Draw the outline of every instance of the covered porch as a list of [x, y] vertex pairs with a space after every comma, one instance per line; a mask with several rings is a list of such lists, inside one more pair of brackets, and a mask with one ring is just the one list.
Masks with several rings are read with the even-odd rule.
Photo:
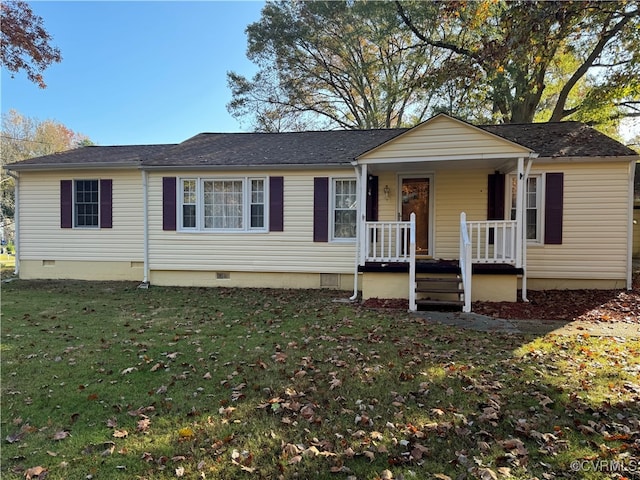
[[[527, 179], [532, 160], [537, 155], [528, 149], [449, 117], [428, 122], [360, 157], [354, 162], [359, 182], [359, 203], [357, 263], [362, 277], [363, 298], [396, 296], [403, 288], [411, 310], [415, 311], [424, 300], [439, 292], [466, 311], [471, 311], [471, 300], [483, 298], [483, 292], [494, 290], [506, 291], [504, 300], [515, 300], [517, 290], [521, 287], [526, 297], [526, 241]], [[434, 133], [448, 131], [449, 139]]]

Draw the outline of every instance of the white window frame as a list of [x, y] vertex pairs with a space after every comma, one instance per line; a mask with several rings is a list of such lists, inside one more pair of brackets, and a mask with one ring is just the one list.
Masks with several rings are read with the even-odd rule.
[[[86, 179], [82, 178], [80, 179], [74, 179], [72, 184], [73, 186], [72, 197], [73, 203], [73, 227], [79, 229], [100, 229], [100, 200], [101, 196], [100, 185], [100, 180], [94, 178]], [[97, 188], [97, 202], [96, 225], [78, 225], [78, 213], [77, 190], [77, 186], [78, 182], [96, 182]]]
[[[543, 239], [544, 205], [544, 197], [545, 187], [543, 174], [530, 174], [527, 179], [535, 178], [537, 187], [535, 192], [536, 196], [536, 233], [535, 238], [527, 238], [527, 244], [536, 245], [543, 245]], [[505, 204], [508, 212], [508, 219], [514, 219], [515, 205], [513, 204], [512, 191], [513, 185], [517, 178], [517, 174], [509, 174], [507, 177], [506, 200]], [[526, 224], [528, 205], [528, 181], [525, 185], [524, 199], [525, 197], [525, 208], [524, 216], [525, 223], [522, 230], [527, 231], [527, 224]]]
[[[357, 229], [357, 223], [358, 219], [357, 214], [358, 207], [357, 204], [358, 200], [357, 179], [353, 177], [332, 177], [330, 180], [330, 186], [329, 190], [330, 200], [329, 204], [330, 208], [329, 216], [330, 228], [330, 236], [331, 242], [345, 243], [352, 243], [356, 241]], [[351, 210], [355, 211], [356, 232], [353, 237], [337, 237], [336, 233], [335, 216], [337, 208], [336, 203], [336, 184], [340, 181], [344, 181], [353, 182], [355, 186], [354, 191], [355, 201], [353, 204], [353, 208], [347, 209], [339, 209], [342, 210]]]
[[[178, 177], [177, 199], [176, 205], [178, 220], [178, 231], [184, 232], [207, 233], [264, 233], [268, 232], [269, 220], [269, 186], [268, 177], [264, 176], [237, 176], [229, 177], [225, 176], [189, 177]], [[204, 187], [205, 182], [218, 182], [221, 181], [237, 181], [242, 182], [242, 228], [205, 228]], [[183, 211], [184, 201], [184, 181], [195, 181], [196, 189], [196, 223], [194, 227], [184, 227], [184, 221]], [[264, 215], [263, 213], [264, 225], [261, 227], [251, 227], [252, 183], [255, 179], [263, 182], [263, 195]]]

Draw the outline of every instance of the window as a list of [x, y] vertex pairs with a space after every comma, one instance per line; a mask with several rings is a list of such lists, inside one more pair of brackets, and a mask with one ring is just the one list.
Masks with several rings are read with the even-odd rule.
[[[527, 240], [534, 242], [541, 242], [541, 214], [542, 210], [541, 205], [542, 194], [541, 177], [537, 175], [532, 175], [528, 177], [525, 190], [525, 222], [526, 236]], [[509, 197], [510, 219], [515, 221], [516, 215], [517, 181], [515, 176], [510, 176], [510, 193]]]
[[265, 204], [267, 195], [265, 178], [241, 178], [225, 179], [203, 178], [180, 179], [179, 207], [177, 211], [181, 212], [180, 226], [183, 230], [206, 231], [265, 231], [267, 226]]
[[263, 179], [251, 179], [251, 190], [250, 213], [251, 220], [250, 225], [251, 228], [264, 228], [265, 226], [264, 218], [265, 210], [265, 183]]
[[74, 227], [99, 227], [99, 184], [98, 180], [74, 180]]
[[332, 236], [334, 240], [351, 239], [355, 239], [356, 235], [357, 205], [357, 200], [356, 179], [333, 179], [333, 206], [332, 204], [333, 213], [332, 217], [333, 221], [333, 232]]
[[196, 180], [183, 180], [182, 185], [182, 214], [183, 228], [196, 228]]

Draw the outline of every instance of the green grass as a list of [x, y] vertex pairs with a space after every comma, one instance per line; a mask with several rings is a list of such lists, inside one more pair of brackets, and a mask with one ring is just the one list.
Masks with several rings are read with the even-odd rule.
[[[356, 305], [334, 302], [337, 292], [235, 289], [163, 288], [138, 289], [130, 283], [16, 281], [2, 285], [2, 453], [2, 479], [34, 478], [45, 469], [47, 479], [280, 478], [386, 478], [427, 478], [440, 473], [454, 478], [537, 477], [622, 478], [622, 470], [605, 472], [612, 461], [626, 463], [626, 478], [638, 478], [633, 461], [639, 451], [640, 341], [618, 338], [527, 336], [474, 332], [436, 325], [401, 312], [367, 310]], [[573, 461], [582, 461], [578, 474], [571, 471]]]

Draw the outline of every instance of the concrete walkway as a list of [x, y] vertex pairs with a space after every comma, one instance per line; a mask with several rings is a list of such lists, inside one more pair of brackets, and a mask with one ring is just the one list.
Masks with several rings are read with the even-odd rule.
[[473, 313], [449, 312], [426, 311], [414, 313], [426, 320], [462, 328], [488, 332], [498, 332], [516, 334], [524, 334], [545, 335], [550, 333], [564, 335], [588, 334], [594, 336], [610, 336], [630, 338], [640, 338], [640, 323], [612, 322], [598, 322], [576, 321], [572, 322], [548, 320], [512, 320], [496, 318]]

